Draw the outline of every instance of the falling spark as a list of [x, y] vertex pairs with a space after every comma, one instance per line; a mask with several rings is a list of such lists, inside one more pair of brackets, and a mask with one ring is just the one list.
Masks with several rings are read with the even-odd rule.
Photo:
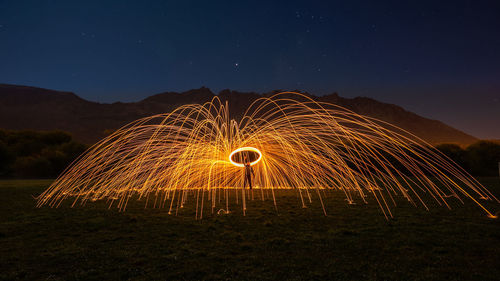
[[[205, 200], [209, 201], [212, 213], [229, 212], [231, 193], [246, 214], [246, 201], [254, 198], [254, 192], [263, 199], [271, 198], [277, 210], [275, 190], [288, 189], [296, 190], [304, 208], [311, 202], [315, 193], [326, 216], [323, 198], [329, 191], [342, 190], [349, 205], [358, 200], [367, 203], [367, 197], [371, 196], [377, 201], [385, 217], [392, 217], [390, 206], [395, 196], [401, 195], [414, 205], [428, 208], [421, 195], [428, 194], [439, 204], [450, 208], [445, 198], [467, 198], [483, 209], [489, 217], [496, 217], [475, 198], [499, 201], [481, 184], [443, 154], [409, 132], [380, 120], [360, 115], [339, 106], [315, 101], [303, 94], [286, 92], [269, 97], [263, 97], [252, 103], [239, 121], [230, 118], [228, 105], [216, 97], [209, 103], [184, 105], [167, 114], [159, 114], [130, 123], [90, 148], [62, 173], [50, 187], [38, 197], [37, 207], [46, 205], [57, 207], [66, 199], [74, 198], [71, 206], [97, 200], [108, 200], [110, 207], [114, 205], [121, 210], [125, 209], [130, 198], [145, 199], [145, 206], [169, 208], [169, 213], [177, 213], [191, 198], [196, 206], [196, 218], [202, 218]], [[251, 191], [243, 187], [241, 153], [254, 154], [251, 163], [255, 172], [256, 187]]]

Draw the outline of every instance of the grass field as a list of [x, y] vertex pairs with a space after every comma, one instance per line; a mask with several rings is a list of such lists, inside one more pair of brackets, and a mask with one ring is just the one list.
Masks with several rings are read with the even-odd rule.
[[[144, 280], [155, 279], [171, 280], [188, 279], [266, 280], [270, 279], [289, 280], [333, 279], [344, 280], [500, 280], [500, 219], [488, 219], [482, 210], [468, 200], [464, 206], [451, 199], [452, 211], [433, 203], [430, 211], [413, 207], [404, 199], [399, 200], [399, 206], [392, 208], [395, 217], [387, 221], [374, 201], [368, 204], [348, 205], [339, 191], [324, 199], [329, 216], [324, 216], [316, 197], [309, 208], [303, 210], [294, 191], [278, 193], [278, 214], [270, 201], [253, 201], [248, 203], [247, 216], [242, 216], [241, 207], [233, 203], [231, 214], [211, 215], [207, 208], [204, 220], [194, 220], [194, 210], [186, 208], [180, 216], [169, 216], [166, 209], [144, 209], [142, 203], [131, 203], [126, 212], [119, 212], [115, 209], [108, 210], [103, 203], [90, 203], [85, 207], [51, 209], [47, 207], [37, 209], [32, 195], [38, 195], [50, 184], [51, 180], [0, 181], [0, 280], [99, 280], [122, 279]], [[496, 195], [500, 197], [500, 180], [496, 178], [484, 178], [480, 181]], [[494, 213], [500, 211], [500, 204], [487, 204]]]

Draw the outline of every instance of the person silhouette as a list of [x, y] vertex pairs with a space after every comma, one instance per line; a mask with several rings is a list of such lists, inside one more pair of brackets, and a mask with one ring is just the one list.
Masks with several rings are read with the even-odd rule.
[[244, 158], [244, 169], [245, 167], [244, 176], [244, 189], [246, 186], [248, 182], [248, 184], [251, 191], [252, 189], [252, 177], [254, 174], [254, 172], [250, 164], [250, 162], [248, 159], [247, 155], [245, 155]]

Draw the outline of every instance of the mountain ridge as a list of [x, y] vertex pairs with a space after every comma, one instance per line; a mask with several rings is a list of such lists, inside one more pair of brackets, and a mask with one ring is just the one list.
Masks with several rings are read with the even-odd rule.
[[[125, 102], [103, 103], [85, 100], [72, 92], [53, 90], [35, 87], [6, 84], [0, 84], [0, 128], [16, 130], [26, 129], [37, 130], [63, 130], [72, 133], [77, 140], [91, 144], [106, 136], [111, 131], [115, 130], [128, 123], [137, 119], [155, 114], [169, 112], [183, 104], [192, 103], [202, 103], [210, 101], [214, 96], [218, 96], [222, 101], [227, 100], [230, 105], [230, 111], [237, 114], [242, 114], [249, 104], [260, 97], [268, 96], [281, 91], [276, 90], [267, 93], [243, 92], [225, 89], [216, 94], [206, 87], [180, 92], [167, 91], [155, 94], [136, 102]], [[306, 92], [301, 92], [318, 101], [332, 103], [348, 109], [360, 114], [387, 122], [406, 130], [432, 144], [447, 143], [456, 143], [462, 145], [467, 145], [479, 140], [440, 121], [420, 116], [397, 105], [386, 103], [367, 97], [343, 98], [336, 93], [320, 96], [315, 96]]]

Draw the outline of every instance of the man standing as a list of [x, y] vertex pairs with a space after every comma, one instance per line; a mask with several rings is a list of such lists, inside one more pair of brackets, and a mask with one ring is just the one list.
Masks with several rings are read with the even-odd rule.
[[248, 181], [248, 184], [250, 188], [251, 191], [252, 189], [252, 177], [254, 174], [254, 173], [247, 156], [245, 154], [244, 159], [244, 166], [245, 170], [244, 181], [244, 187], [246, 187]]

